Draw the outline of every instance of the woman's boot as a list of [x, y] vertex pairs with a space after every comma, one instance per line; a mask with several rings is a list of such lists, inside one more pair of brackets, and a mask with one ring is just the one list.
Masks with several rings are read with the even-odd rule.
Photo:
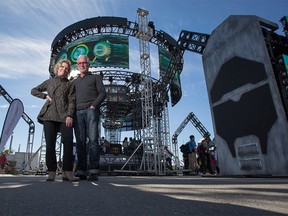
[[55, 180], [56, 172], [57, 171], [50, 171], [48, 176], [46, 180], [47, 181], [54, 181]]

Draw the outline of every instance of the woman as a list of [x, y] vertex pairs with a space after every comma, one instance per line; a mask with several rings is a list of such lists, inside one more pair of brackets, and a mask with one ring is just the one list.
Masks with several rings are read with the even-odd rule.
[[49, 174], [46, 181], [53, 181], [55, 180], [57, 165], [56, 153], [55, 146], [56, 148], [57, 133], [61, 132], [61, 141], [64, 146], [63, 158], [62, 177], [63, 181], [76, 181], [80, 179], [75, 177], [72, 172], [73, 166], [73, 118], [75, 110], [75, 88], [73, 83], [68, 80], [68, 76], [71, 71], [71, 64], [69, 60], [64, 59], [59, 61], [54, 68], [55, 77], [47, 80], [31, 90], [31, 94], [39, 98], [46, 99], [46, 101], [37, 118], [40, 123], [43, 124], [46, 143], [46, 163]]

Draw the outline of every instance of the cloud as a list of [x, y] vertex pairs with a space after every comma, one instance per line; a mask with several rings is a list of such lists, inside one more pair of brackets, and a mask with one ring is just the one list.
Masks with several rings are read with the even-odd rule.
[[48, 69], [50, 52], [50, 41], [46, 41], [34, 39], [17, 37], [12, 37], [8, 35], [4, 34], [0, 34], [0, 54], [1, 58], [0, 67], [0, 78], [4, 78], [13, 79], [21, 78], [25, 76], [32, 75], [47, 77], [48, 73]]
[[[84, 2], [72, 0], [68, 2], [64, 0], [58, 0], [57, 3], [50, 1], [39, 0], [37, 1], [23, 0], [18, 2], [12, 1], [0, 2], [0, 22], [1, 26], [0, 35], [0, 54], [1, 58], [0, 67], [0, 78], [11, 79], [17, 79], [32, 75], [48, 78], [49, 72], [48, 70], [50, 61], [50, 46], [53, 39], [57, 34], [69, 25], [80, 20], [85, 19], [96, 14], [101, 14], [108, 9], [107, 4], [100, 4], [90, 0]], [[110, 7], [113, 2], [109, 2]], [[5, 18], [9, 16], [9, 20]]]
[[38, 108], [40, 106], [36, 105], [31, 105], [31, 108]]
[[10, 106], [8, 104], [6, 105], [0, 105], [0, 109], [6, 109]]

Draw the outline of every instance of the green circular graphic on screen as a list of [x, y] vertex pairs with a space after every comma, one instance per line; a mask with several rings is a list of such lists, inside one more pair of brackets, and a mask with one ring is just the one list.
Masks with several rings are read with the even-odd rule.
[[98, 57], [99, 58], [106, 58], [110, 56], [111, 52], [111, 46], [109, 42], [107, 41], [102, 41], [104, 42], [100, 42], [95, 45], [93, 49], [93, 52], [96, 58]]
[[77, 58], [81, 55], [83, 55], [87, 56], [89, 51], [89, 49], [85, 44], [81, 44], [77, 46], [76, 46], [71, 53], [71, 61], [76, 62], [77, 62]]

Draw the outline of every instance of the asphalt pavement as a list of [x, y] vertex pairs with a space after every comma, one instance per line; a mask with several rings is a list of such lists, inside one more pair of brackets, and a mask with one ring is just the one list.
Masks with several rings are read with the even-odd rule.
[[196, 216], [217, 215], [234, 215], [243, 215], [247, 216], [254, 215], [288, 215], [288, 177], [253, 177], [249, 178], [245, 177], [228, 177], [220, 176], [216, 177], [190, 176], [100, 176], [99, 181], [95, 182], [84, 181], [74, 182], [62, 182], [61, 176], [57, 176], [56, 181], [52, 182], [45, 182], [46, 176], [24, 175], [0, 175], [0, 215], [3, 216], [39, 216], [66, 216], [71, 215], [86, 216], [109, 215], [122, 216], [163, 215], [167, 216], [174, 215], [192, 215]]

